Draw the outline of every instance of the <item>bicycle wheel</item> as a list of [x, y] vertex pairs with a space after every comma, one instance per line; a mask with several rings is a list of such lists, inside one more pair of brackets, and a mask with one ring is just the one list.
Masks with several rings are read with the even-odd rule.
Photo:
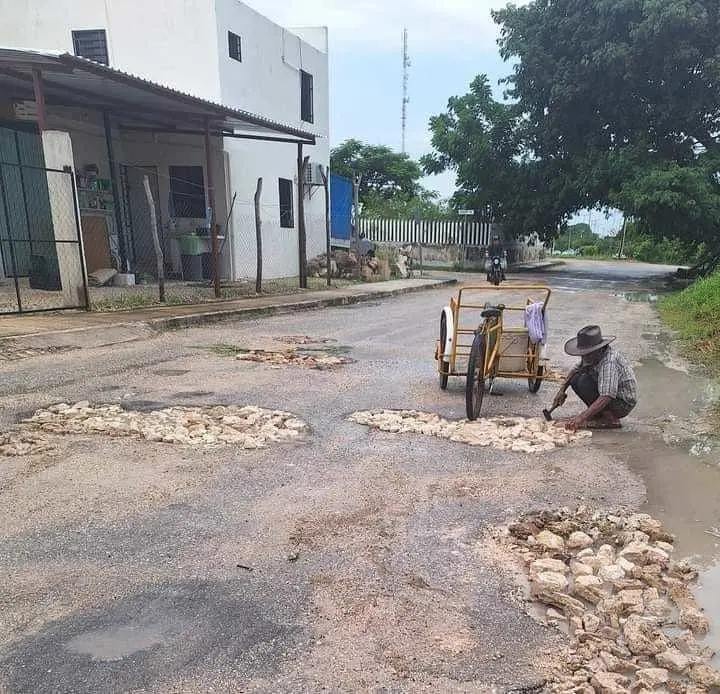
[[471, 349], [468, 364], [466, 379], [466, 415], [469, 420], [476, 420], [480, 413], [484, 396], [485, 386], [485, 379], [484, 375], [486, 350], [486, 341], [484, 333], [478, 333], [475, 337]]
[[443, 391], [447, 388], [449, 375], [450, 363], [444, 359], [444, 355], [446, 347], [447, 336], [447, 319], [444, 311], [442, 312], [440, 323], [440, 349], [439, 360], [440, 372], [439, 377], [440, 383], [440, 387]]
[[542, 385], [544, 372], [544, 366], [541, 365], [537, 367], [536, 376], [528, 378], [528, 388], [531, 393], [537, 393]]

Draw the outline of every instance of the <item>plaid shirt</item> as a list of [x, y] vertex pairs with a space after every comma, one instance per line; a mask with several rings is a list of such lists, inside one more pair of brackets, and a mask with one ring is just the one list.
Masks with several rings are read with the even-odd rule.
[[592, 366], [579, 365], [597, 380], [598, 393], [600, 397], [605, 396], [620, 400], [633, 407], [637, 404], [637, 381], [630, 362], [625, 355], [608, 347], [600, 361]]

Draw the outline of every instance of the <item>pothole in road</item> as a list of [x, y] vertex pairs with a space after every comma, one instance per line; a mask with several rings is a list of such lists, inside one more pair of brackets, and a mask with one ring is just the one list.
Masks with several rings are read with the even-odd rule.
[[0, 345], [0, 361], [16, 361], [29, 358], [51, 354], [60, 354], [80, 349], [80, 347], [72, 345], [53, 345], [42, 347], [20, 347], [11, 342], [2, 342]]
[[30, 418], [23, 420], [18, 431], [9, 432], [0, 437], [0, 455], [13, 456], [46, 452], [53, 449], [55, 436], [96, 434], [111, 437], [132, 437], [149, 441], [195, 446], [212, 446], [231, 445], [246, 449], [266, 448], [269, 444], [297, 441], [309, 433], [308, 424], [291, 413], [252, 406], [169, 407], [147, 411], [126, 409], [119, 405], [93, 405], [85, 401], [72, 405], [61, 403], [38, 411]]
[[447, 420], [436, 414], [420, 412], [412, 410], [378, 410], [356, 412], [349, 416], [350, 421], [392, 433], [429, 435], [475, 446], [491, 447], [505, 451], [531, 453], [547, 452], [591, 436], [591, 432], [587, 431], [572, 432], [545, 420], [514, 417], [479, 419], [475, 421], [461, 420]]
[[688, 562], [671, 560], [674, 538], [665, 532], [660, 522], [645, 514], [606, 514], [581, 507], [576, 510], [545, 511], [526, 515], [508, 528], [497, 529], [491, 534], [502, 550], [522, 560], [529, 582], [531, 613], [541, 614], [543, 623], [561, 628], [573, 640], [568, 649], [556, 654], [547, 689], [552, 692], [618, 692], [662, 689], [677, 694], [712, 690], [720, 685], [720, 672], [712, 667], [713, 651], [701, 642], [711, 626], [689, 589], [699, 574]]
[[216, 394], [210, 391], [205, 391], [199, 390], [197, 391], [181, 391], [173, 394], [173, 397], [180, 399], [189, 399], [201, 397], [207, 398]]
[[310, 336], [302, 335], [290, 335], [286, 336], [281, 336], [272, 338], [276, 341], [287, 344], [302, 345], [314, 344], [318, 345], [320, 344], [324, 345], [338, 342], [337, 340], [330, 338], [314, 338]]
[[334, 345], [319, 347], [292, 347], [281, 350], [273, 350], [257, 348], [250, 348], [225, 344], [218, 344], [211, 347], [214, 352], [222, 356], [232, 356], [239, 360], [266, 364], [271, 367], [278, 368], [286, 366], [293, 366], [318, 370], [327, 370], [355, 362], [353, 359], [345, 355], [351, 351], [350, 346], [340, 345]]

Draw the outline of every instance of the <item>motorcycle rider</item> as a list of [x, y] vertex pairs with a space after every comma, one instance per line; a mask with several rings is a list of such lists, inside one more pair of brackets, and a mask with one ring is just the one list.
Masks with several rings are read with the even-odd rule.
[[500, 258], [501, 274], [502, 281], [506, 280], [505, 272], [507, 265], [507, 254], [503, 247], [501, 238], [499, 234], [492, 234], [490, 245], [486, 249], [486, 256], [485, 267], [487, 275], [487, 281], [490, 283], [491, 279], [492, 259], [496, 257]]

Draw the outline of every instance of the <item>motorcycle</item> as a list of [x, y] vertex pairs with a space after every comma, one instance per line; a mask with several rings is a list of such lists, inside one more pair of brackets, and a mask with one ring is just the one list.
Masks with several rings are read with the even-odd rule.
[[496, 286], [506, 279], [505, 270], [507, 267], [507, 252], [503, 251], [502, 256], [498, 255], [493, 255], [491, 258], [487, 250], [485, 254], [486, 262], [487, 281]]

